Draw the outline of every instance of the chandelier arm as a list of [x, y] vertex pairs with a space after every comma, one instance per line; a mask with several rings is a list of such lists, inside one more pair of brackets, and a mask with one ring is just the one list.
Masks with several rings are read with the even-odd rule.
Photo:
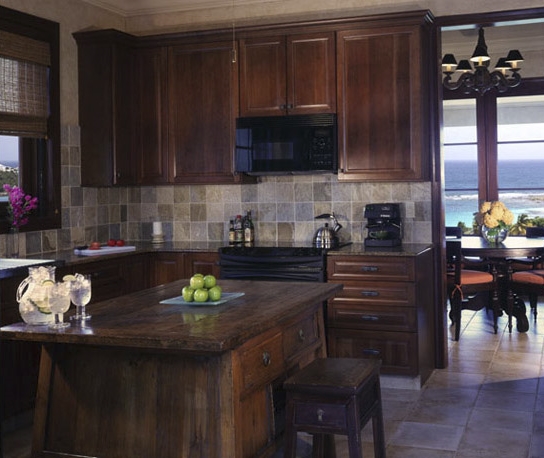
[[446, 74], [443, 80], [443, 85], [449, 90], [456, 90], [464, 86], [471, 89], [474, 85], [474, 74], [466, 72], [462, 74], [456, 82], [452, 80], [451, 74]]

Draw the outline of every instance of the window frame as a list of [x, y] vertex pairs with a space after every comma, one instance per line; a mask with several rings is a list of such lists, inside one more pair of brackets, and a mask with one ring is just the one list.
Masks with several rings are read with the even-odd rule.
[[[478, 176], [478, 202], [499, 200], [498, 171], [498, 139], [497, 116], [497, 99], [504, 97], [539, 95], [544, 95], [544, 77], [522, 79], [521, 85], [504, 93], [499, 93], [493, 89], [482, 95], [475, 93], [466, 94], [462, 91], [449, 91], [444, 88], [442, 100], [476, 99], [477, 148]], [[447, 190], [445, 182], [443, 189]]]
[[[60, 142], [61, 138], [60, 123], [60, 39], [59, 23], [0, 6], [0, 29], [49, 43], [51, 63], [49, 79], [50, 112], [47, 125], [48, 134], [46, 139], [36, 140], [21, 136], [22, 141], [19, 156], [19, 179], [21, 186], [26, 193], [39, 196], [39, 207], [37, 212], [32, 213], [28, 224], [20, 228], [23, 232], [61, 228], [61, 176], [60, 161], [61, 153]], [[6, 218], [7, 204], [3, 203], [0, 206], [0, 233], [9, 233], [10, 225]], [[41, 149], [41, 155], [38, 154], [38, 144]]]

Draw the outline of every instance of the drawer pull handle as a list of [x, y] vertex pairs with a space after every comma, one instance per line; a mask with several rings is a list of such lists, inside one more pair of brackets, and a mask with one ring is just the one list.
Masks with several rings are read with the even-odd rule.
[[380, 269], [376, 266], [363, 266], [362, 269], [363, 272], [376, 272]]
[[298, 337], [300, 342], [304, 342], [305, 340], [305, 335], [303, 330], [301, 328], [298, 333]]
[[262, 358], [263, 364], [265, 367], [269, 366], [271, 362], [271, 358], [269, 352], [265, 351], [264, 350]]
[[375, 349], [364, 349], [363, 352], [363, 354], [367, 355], [378, 356], [380, 355], [380, 351]]
[[364, 321], [379, 321], [379, 317], [378, 316], [366, 315], [362, 315], [361, 318]]
[[369, 297], [375, 297], [379, 296], [379, 292], [375, 291], [362, 291], [361, 294], [362, 296]]
[[320, 409], [318, 409], [317, 412], [317, 418], [319, 422], [322, 422], [323, 420], [324, 410]]

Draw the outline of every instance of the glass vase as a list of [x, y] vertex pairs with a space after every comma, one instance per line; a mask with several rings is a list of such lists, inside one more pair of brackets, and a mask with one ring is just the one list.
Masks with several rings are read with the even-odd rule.
[[491, 244], [496, 244], [501, 243], [507, 238], [508, 234], [508, 229], [499, 227], [490, 228], [484, 225], [481, 228], [481, 234], [484, 239]]
[[9, 232], [6, 236], [6, 258], [19, 258], [19, 228], [12, 227]]

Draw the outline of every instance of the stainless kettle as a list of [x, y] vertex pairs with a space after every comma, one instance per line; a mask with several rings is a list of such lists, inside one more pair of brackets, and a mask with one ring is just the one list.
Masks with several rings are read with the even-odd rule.
[[316, 232], [313, 239], [313, 245], [318, 248], [336, 248], [339, 244], [339, 239], [337, 233], [342, 227], [335, 216], [334, 213], [330, 214], [326, 213], [315, 217], [315, 219], [332, 219], [332, 227], [329, 227], [329, 223], [325, 223], [323, 227], [319, 228]]

